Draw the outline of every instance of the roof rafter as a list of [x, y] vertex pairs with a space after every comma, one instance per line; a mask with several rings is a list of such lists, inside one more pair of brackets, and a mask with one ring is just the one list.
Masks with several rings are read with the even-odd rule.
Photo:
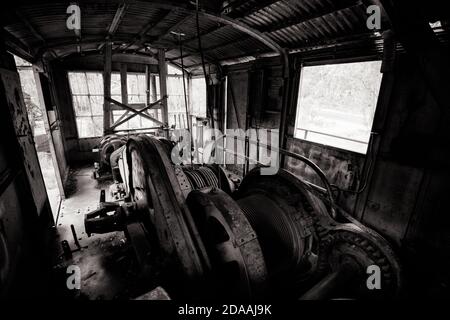
[[[107, 33], [106, 40], [113, 38], [113, 37], [117, 30], [122, 20], [126, 13], [127, 7], [128, 9], [128, 4], [123, 3], [118, 5], [118, 7], [111, 23], [107, 29]], [[99, 45], [98, 50], [99, 50], [103, 49], [104, 43], [103, 43]]]
[[158, 24], [164, 20], [164, 19], [173, 11], [164, 9], [163, 12], [158, 20], [149, 22], [143, 26], [139, 33], [135, 35], [134, 40], [130, 42], [124, 46], [120, 46], [116, 49], [114, 50], [125, 50], [132, 46], [136, 45], [140, 46], [145, 40], [145, 35], [149, 32], [151, 28], [153, 28]]
[[[193, 17], [193, 14], [191, 13], [184, 17], [176, 23], [166, 30], [152, 41], [151, 41], [149, 45], [150, 45], [161, 40], [162, 39], [168, 34], [171, 32], [176, 30], [187, 21]], [[136, 50], [143, 48], [141, 47]]]
[[36, 38], [41, 42], [45, 44], [46, 41], [45, 40], [43, 37], [32, 24], [27, 17], [26, 17], [18, 10], [16, 10], [15, 13], [16, 15], [19, 19], [27, 28], [33, 35]]
[[281, 0], [261, 0], [255, 4], [251, 6], [249, 6], [241, 11], [239, 9], [235, 10], [238, 8], [247, 4], [245, 2], [241, 3], [237, 6], [236, 7], [234, 11], [233, 9], [227, 16], [231, 18], [239, 18], [247, 16], [272, 5], [280, 1]]
[[108, 34], [110, 37], [114, 35], [118, 28], [122, 20], [126, 13], [127, 7], [128, 9], [128, 4], [124, 3], [120, 4], [110, 25], [108, 29]]
[[297, 16], [293, 18], [284, 20], [279, 23], [274, 24], [260, 29], [259, 30], [264, 33], [271, 33], [276, 32], [291, 26], [297, 25], [325, 16], [335, 14], [341, 11], [349, 9], [358, 7], [358, 6], [362, 5], [362, 1], [358, 1], [352, 5], [347, 2], [341, 2], [331, 7], [328, 7], [324, 10], [319, 12], [313, 13], [305, 17]]

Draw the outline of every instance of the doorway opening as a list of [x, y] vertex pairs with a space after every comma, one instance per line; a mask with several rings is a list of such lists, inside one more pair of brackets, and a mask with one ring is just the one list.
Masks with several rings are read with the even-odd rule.
[[45, 107], [39, 99], [35, 78], [35, 74], [32, 64], [16, 56], [14, 56], [17, 69], [19, 74], [24, 100], [26, 106], [28, 117], [33, 134], [37, 154], [49, 201], [55, 222], [57, 220], [61, 199], [61, 191], [62, 185], [58, 178], [56, 171], [57, 165], [56, 158], [51, 149], [52, 137], [45, 123], [47, 115]]

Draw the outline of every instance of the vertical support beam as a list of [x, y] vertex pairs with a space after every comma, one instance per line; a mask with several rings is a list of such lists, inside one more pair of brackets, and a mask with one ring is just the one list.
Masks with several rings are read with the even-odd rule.
[[145, 74], [145, 81], [146, 103], [148, 106], [151, 102], [150, 93], [151, 90], [150, 89], [151, 84], [150, 86], [151, 78], [150, 69], [149, 65], [146, 65]]
[[127, 80], [127, 64], [123, 63], [121, 63], [120, 66], [120, 71], [121, 89], [122, 103], [128, 105], [128, 99]]
[[[146, 104], [148, 105], [152, 102], [156, 101], [157, 100], [156, 95], [156, 83], [153, 93], [153, 95], [151, 95], [152, 87], [152, 77], [154, 78], [155, 77], [151, 75], [150, 70], [150, 65], [146, 65], [145, 74], [145, 80]], [[158, 111], [157, 109], [153, 109], [152, 111], [151, 109], [151, 113], [154, 118], [158, 119]]]
[[110, 103], [107, 98], [111, 98], [111, 79], [112, 57], [112, 42], [107, 41], [105, 45], [104, 52], [104, 72], [103, 76], [104, 86], [104, 104], [103, 108], [104, 116], [103, 120], [104, 128], [104, 134], [107, 134], [111, 125], [111, 112]]
[[[159, 71], [160, 89], [160, 96], [162, 97], [167, 96], [167, 64], [165, 60], [165, 53], [164, 49], [159, 49], [158, 52]], [[169, 99], [164, 99], [162, 105], [162, 122], [168, 125], [168, 105], [167, 100]]]
[[151, 102], [157, 101], [157, 92], [156, 77], [155, 75], [151, 75], [150, 77], [151, 93], [152, 100]]
[[[157, 76], [153, 75], [149, 74], [150, 87], [149, 88], [151, 92], [150, 98], [152, 103], [158, 100], [157, 92], [156, 77]], [[153, 109], [153, 113], [154, 117], [160, 120], [161, 120], [159, 116], [159, 109], [155, 109], [157, 108]]]
[[[121, 91], [121, 97], [122, 103], [128, 105], [129, 101], [128, 100], [127, 79], [127, 64], [125, 63], [121, 63], [120, 66], [120, 71]], [[129, 111], [125, 111], [123, 115], [123, 117], [124, 117], [129, 114]], [[111, 111], [112, 124], [114, 121], [114, 117]]]

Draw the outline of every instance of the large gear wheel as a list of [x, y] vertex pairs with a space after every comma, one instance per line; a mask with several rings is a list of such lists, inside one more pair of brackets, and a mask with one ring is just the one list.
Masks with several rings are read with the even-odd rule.
[[[355, 282], [351, 294], [360, 297], [393, 297], [397, 296], [401, 287], [400, 265], [392, 250], [386, 241], [376, 234], [364, 230], [352, 223], [340, 224], [329, 231], [330, 236], [325, 243], [324, 248], [330, 269], [333, 271], [339, 269], [342, 265], [350, 259], [354, 262], [355, 269], [353, 268]], [[379, 269], [381, 283], [378, 289], [370, 289], [367, 284], [367, 280], [369, 277], [368, 269], [371, 265]]]

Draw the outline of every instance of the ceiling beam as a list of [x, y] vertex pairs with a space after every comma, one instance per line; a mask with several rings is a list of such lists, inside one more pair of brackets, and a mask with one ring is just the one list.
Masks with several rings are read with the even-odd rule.
[[227, 16], [234, 19], [247, 16], [252, 14], [265, 8], [270, 6], [275, 3], [279, 1], [280, 0], [259, 0], [255, 5], [249, 6], [241, 11], [240, 12], [239, 7], [244, 6], [245, 6], [245, 3], [242, 3], [229, 13]]
[[171, 12], [170, 10], [163, 10], [163, 11], [159, 18], [155, 21], [151, 21], [144, 25], [138, 34], [135, 35], [133, 40], [124, 46], [120, 46], [115, 50], [125, 50], [132, 46], [136, 45], [141, 46], [142, 44], [145, 40], [145, 35], [153, 28], [158, 24], [164, 20]]
[[128, 9], [128, 4], [124, 3], [120, 4], [110, 25], [108, 29], [108, 36], [111, 37], [114, 35], [118, 28], [122, 20], [126, 13], [127, 7]]
[[80, 46], [80, 47], [84, 45], [104, 43], [105, 39], [104, 37], [95, 37], [91, 38], [83, 39], [79, 41], [74, 41], [73, 38], [68, 37], [64, 37], [64, 38], [55, 39], [51, 41], [47, 41], [45, 45], [39, 48], [36, 54], [36, 59], [40, 59], [46, 52], [51, 50], [69, 46]]
[[292, 18], [283, 20], [278, 23], [266, 26], [267, 27], [258, 28], [261, 32], [266, 33], [271, 33], [276, 32], [289, 27], [297, 25], [302, 24], [311, 20], [317, 19], [324, 16], [335, 14], [348, 9], [356, 8], [362, 5], [362, 0], [350, 5], [348, 1], [344, 1], [332, 6], [327, 7], [325, 10], [319, 12], [313, 13], [307, 16], [296, 16]]
[[32, 34], [35, 38], [37, 38], [40, 42], [45, 44], [46, 41], [45, 40], [43, 37], [36, 29], [32, 24], [27, 17], [26, 17], [18, 10], [16, 10], [15, 13], [21, 23], [23, 23]]
[[288, 68], [289, 64], [287, 51], [282, 47], [275, 41], [266, 35], [242, 22], [229, 18], [225, 16], [219, 16], [204, 12], [200, 12], [199, 15], [206, 18], [219, 23], [231, 25], [234, 28], [254, 38], [262, 43], [266, 46], [279, 54], [282, 58], [284, 69], [283, 71], [285, 76], [287, 76], [289, 72]]
[[[204, 37], [227, 27], [227, 25], [220, 25], [210, 28], [204, 32], [200, 32], [200, 37]], [[183, 43], [187, 44], [198, 40], [197, 34], [194, 36], [192, 36], [188, 38], [184, 39]]]
[[[195, 48], [185, 45], [183, 41], [183, 51], [187, 53], [188, 54], [183, 54], [183, 59], [190, 56], [199, 56], [200, 54], [197, 48]], [[211, 56], [212, 55], [205, 54], [205, 58], [210, 62], [212, 63], [216, 63], [217, 59]], [[182, 56], [178, 56], [174, 58], [167, 59], [167, 61], [172, 62], [182, 58], [180, 57]], [[179, 50], [179, 44], [172, 43], [173, 49], [171, 50]]]
[[[194, 14], [192, 13], [184, 17], [176, 23], [166, 30], [152, 41], [148, 44], [151, 46], [154, 43], [159, 41], [164, 38], [167, 34], [170, 34], [170, 32], [175, 31], [182, 25], [187, 21], [192, 18]], [[141, 47], [136, 50], [143, 48]]]
[[[198, 14], [203, 18], [220, 25], [230, 26], [252, 37], [266, 45], [269, 48], [282, 55], [284, 60], [284, 65], [288, 65], [287, 56], [284, 49], [275, 41], [266, 35], [238, 20], [225, 15], [219, 15], [202, 10]], [[161, 21], [173, 10], [179, 13], [184, 13], [187, 15], [195, 13], [195, 6], [191, 4], [186, 4], [185, 6], [177, 4], [170, 0], [165, 1], [161, 0], [157, 0], [154, 2], [145, 2], [146, 5], [153, 6], [160, 9], [161, 13], [166, 13], [160, 15], [160, 19], [157, 21], [150, 22], [144, 26], [140, 32], [135, 36], [134, 40], [125, 45], [119, 47], [114, 50], [123, 50], [137, 44], [139, 46], [146, 41], [145, 36], [151, 28], [158, 24]], [[261, 0], [258, 4], [254, 5], [251, 9], [259, 9], [272, 4], [277, 1]], [[41, 53], [54, 46], [47, 46], [47, 45], [40, 49]], [[246, 8], [246, 11], [241, 11], [241, 14], [244, 15], [250, 12]], [[208, 32], [213, 32], [220, 28], [209, 29]], [[118, 1], [112, 0], [113, 3], [123, 3], [123, 1]], [[197, 37], [193, 37], [187, 40], [194, 41]], [[78, 43], [81, 44], [85, 43], [85, 39], [84, 39]], [[73, 41], [69, 44], [75, 45], [77, 44]], [[98, 42], [98, 44], [104, 42], [104, 39]], [[93, 43], [93, 39], [87, 42]], [[122, 41], [127, 41], [128, 39]]]
[[[314, 19], [320, 18], [320, 17], [340, 12], [340, 11], [358, 7], [362, 5], [362, 1], [358, 1], [352, 5], [349, 6], [349, 1], [344, 1], [335, 6], [328, 8], [323, 11], [311, 14], [306, 17], [296, 17], [292, 19], [288, 19], [276, 24], [270, 25], [264, 28], [257, 29], [264, 34], [270, 34], [291, 26], [301, 24]], [[220, 48], [238, 43], [246, 40], [250, 37], [243, 39], [242, 38], [232, 42], [222, 43], [208, 48], [204, 48], [204, 52], [212, 51]], [[181, 58], [181, 56], [169, 59], [172, 61], [175, 61]], [[183, 55], [183, 59], [184, 58], [194, 55], [192, 53], [188, 55]], [[193, 39], [191, 40], [196, 40], [196, 37]], [[214, 30], [213, 32], [218, 30], [218, 29]], [[188, 41], [184, 41], [184, 45], [185, 43]]]
[[[250, 36], [246, 36], [230, 42], [224, 43], [220, 43], [220, 44], [204, 48], [203, 49], [203, 53], [207, 52], [214, 51], [214, 50], [228, 46], [236, 45], [237, 43], [244, 42], [252, 38]], [[173, 61], [181, 59], [181, 57], [185, 58], [191, 56], [200, 54], [197, 48], [193, 48], [191, 47], [185, 46], [184, 41], [183, 43], [183, 49], [186, 47], [193, 53], [187, 55], [183, 54], [183, 56], [178, 56], [170, 59], [168, 60]]]
[[253, 28], [242, 22], [235, 19], [232, 19], [226, 16], [220, 16], [206, 12], [202, 11], [198, 12], [199, 16], [221, 24], [228, 25], [232, 26], [234, 29], [238, 30], [255, 39], [259, 41], [272, 50], [280, 55], [282, 60], [284, 76], [288, 76], [289, 70], [289, 63], [287, 51], [282, 47], [275, 41], [265, 34]]
[[366, 32], [344, 37], [338, 37], [331, 39], [324, 40], [298, 47], [289, 49], [290, 54], [302, 53], [315, 51], [333, 47], [333, 48], [345, 46], [358, 44], [364, 41], [372, 42], [374, 46], [377, 46], [377, 42], [379, 42], [378, 45], [382, 44], [382, 36], [378, 35], [373, 32]]
[[30, 62], [34, 62], [34, 55], [33, 53], [27, 45], [19, 39], [14, 36], [9, 32], [5, 29], [3, 27], [3, 30], [1, 30], [2, 36], [5, 42], [5, 45], [8, 49], [10, 51], [26, 60]]
[[[126, 13], [126, 9], [128, 8], [128, 4], [123, 3], [118, 5], [118, 7], [111, 23], [107, 29], [107, 33], [106, 40], [111, 39], [112, 39], [118, 28], [122, 20]], [[105, 44], [106, 43], [102, 43], [98, 46], [97, 50], [102, 50], [102, 49]]]

